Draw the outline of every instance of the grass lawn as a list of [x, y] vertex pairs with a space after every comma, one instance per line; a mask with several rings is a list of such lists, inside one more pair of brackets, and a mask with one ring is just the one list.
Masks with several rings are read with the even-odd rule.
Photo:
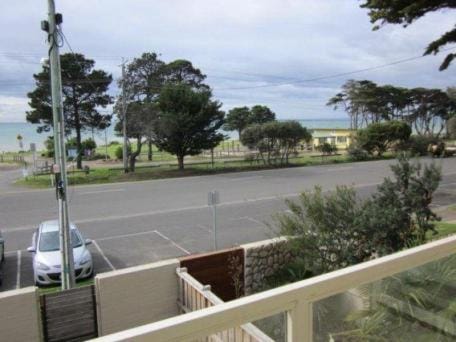
[[[98, 146], [96, 149], [96, 154], [103, 155], [107, 153], [110, 159], [117, 159], [116, 155], [116, 151], [119, 147], [122, 148], [122, 144], [121, 142], [117, 144], [113, 143], [109, 144], [107, 150], [105, 145]], [[153, 161], [169, 161], [176, 160], [175, 156], [169, 153], [163, 151], [159, 151], [155, 145], [152, 145]], [[240, 148], [242, 146], [238, 140], [225, 140], [218, 145], [215, 150], [219, 151], [223, 151], [229, 149], [231, 150]], [[140, 159], [147, 159], [148, 149], [148, 144], [143, 144], [141, 151]], [[133, 151], [137, 150], [136, 149], [136, 144], [134, 141], [131, 145]]]
[[[308, 155], [291, 159], [289, 165], [265, 165], [258, 163], [242, 160], [224, 161], [216, 161], [213, 168], [209, 162], [194, 164], [188, 163], [183, 171], [179, 171], [175, 165], [163, 165], [156, 167], [138, 166], [134, 173], [123, 174], [122, 169], [96, 168], [92, 169], [88, 175], [82, 172], [72, 173], [68, 172], [69, 185], [95, 184], [147, 180], [212, 174], [234, 172], [270, 169], [284, 167], [293, 167], [330, 164], [350, 162], [349, 158], [345, 155], [340, 155], [323, 157], [312, 157]], [[30, 176], [24, 179], [17, 181], [17, 184], [24, 185], [35, 188], [45, 188], [51, 186], [51, 179], [50, 175], [41, 175], [39, 176]]]
[[428, 234], [428, 239], [431, 240], [442, 238], [453, 234], [456, 234], [456, 223], [442, 222], [436, 222], [436, 228], [438, 233], [436, 235], [430, 234]]
[[[61, 291], [61, 286], [59, 285], [55, 285], [51, 286], [39, 287], [38, 290], [39, 294], [46, 294], [53, 293]], [[86, 279], [79, 281], [76, 283], [76, 287], [80, 287], [87, 286], [94, 284], [94, 279], [92, 278], [88, 279]]]

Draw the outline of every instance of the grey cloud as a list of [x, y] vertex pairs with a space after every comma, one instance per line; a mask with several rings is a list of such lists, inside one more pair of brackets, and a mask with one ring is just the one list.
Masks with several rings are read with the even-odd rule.
[[[454, 20], [450, 13], [430, 14], [405, 30], [399, 26], [387, 26], [373, 33], [366, 11], [359, 8], [359, 0], [314, 0], [310, 1], [290, 0], [233, 0], [229, 1], [187, 0], [154, 1], [146, 0], [125, 1], [117, 0], [57, 0], [57, 9], [64, 14], [63, 28], [74, 50], [81, 52], [97, 61], [97, 67], [105, 69], [118, 78], [121, 55], [130, 58], [148, 50], [161, 53], [164, 60], [169, 61], [178, 58], [187, 58], [205, 72], [217, 98], [224, 103], [224, 110], [234, 106], [261, 103], [268, 105], [282, 118], [299, 117], [331, 117], [345, 115], [325, 106], [328, 97], [335, 93], [348, 78], [371, 79], [376, 82], [409, 86], [446, 87], [452, 85], [456, 75], [455, 66], [441, 74], [437, 69], [443, 55], [427, 57], [412, 62], [350, 76], [305, 83], [287, 84], [274, 87], [243, 90], [230, 89], [262, 85], [284, 84], [288, 78], [307, 79], [370, 67], [413, 56], [421, 55], [426, 44], [454, 25]], [[25, 0], [1, 5], [0, 14], [0, 44], [2, 52], [9, 51], [36, 54], [6, 59], [0, 53], [0, 101], [7, 95], [24, 99], [26, 92], [33, 88], [32, 73], [39, 70], [39, 56], [46, 54], [45, 35], [39, 28], [39, 22], [46, 17], [46, 1]], [[23, 85], [7, 86], [2, 80], [14, 81]], [[27, 109], [26, 101], [22, 101], [22, 114]], [[117, 89], [113, 85], [111, 93], [116, 95]], [[5, 114], [0, 120], [5, 121]]]

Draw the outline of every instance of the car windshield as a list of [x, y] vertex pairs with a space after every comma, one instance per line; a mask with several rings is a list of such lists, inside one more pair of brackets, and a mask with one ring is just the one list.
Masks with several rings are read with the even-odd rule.
[[[59, 236], [59, 231], [53, 231], [51, 232], [45, 232], [40, 234], [39, 250], [43, 252], [57, 251], [60, 249]], [[73, 248], [81, 247], [82, 243], [80, 238], [75, 229], [71, 229], [71, 240]]]

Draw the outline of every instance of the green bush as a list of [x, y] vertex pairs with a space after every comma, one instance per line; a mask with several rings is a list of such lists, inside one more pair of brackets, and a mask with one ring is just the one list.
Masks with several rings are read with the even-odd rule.
[[350, 145], [347, 151], [348, 153], [349, 159], [353, 161], [364, 161], [369, 159], [369, 155], [368, 152], [358, 146], [354, 145]]
[[324, 155], [332, 155], [332, 154], [337, 152], [337, 147], [334, 145], [333, 145], [326, 142], [322, 144], [318, 146], [317, 145], [317, 150], [321, 152]]
[[433, 136], [429, 136], [413, 135], [408, 140], [401, 143], [397, 146], [397, 151], [406, 151], [410, 152], [414, 156], [423, 156], [428, 155], [429, 151], [429, 145], [437, 144], [441, 141], [439, 139]]
[[119, 145], [121, 143], [118, 141], [111, 141], [109, 144], [109, 146]]
[[[115, 151], [115, 155], [118, 160], [124, 159], [123, 158], [123, 146], [118, 146], [116, 150]], [[127, 146], [127, 153], [130, 154], [131, 154], [131, 147], [129, 146]]]
[[408, 140], [412, 132], [411, 128], [407, 123], [400, 121], [387, 121], [385, 122], [372, 123], [366, 128], [358, 130], [356, 138], [356, 144], [360, 147], [365, 150], [371, 155], [376, 154], [380, 156], [389, 149], [400, 144], [402, 144]]

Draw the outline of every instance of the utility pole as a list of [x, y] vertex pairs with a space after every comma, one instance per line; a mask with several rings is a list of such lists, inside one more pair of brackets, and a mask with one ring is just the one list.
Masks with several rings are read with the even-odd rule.
[[64, 118], [63, 113], [62, 90], [61, 74], [59, 50], [57, 25], [61, 25], [62, 19], [61, 14], [56, 14], [54, 0], [48, 0], [48, 20], [41, 23], [42, 29], [48, 33], [51, 85], [54, 139], [54, 160], [53, 171], [55, 175], [56, 195], [57, 195], [59, 211], [59, 228], [60, 248], [62, 264], [61, 267], [61, 286], [63, 290], [74, 288], [75, 280], [73, 251], [71, 243], [71, 237], [68, 210], [67, 193], [66, 157], [64, 135]]
[[128, 173], [129, 172], [128, 163], [128, 157], [127, 134], [127, 107], [126, 96], [127, 98], [126, 91], [126, 78], [125, 65], [126, 61], [122, 58], [122, 112], [123, 128], [122, 127], [123, 134], [123, 159], [124, 173]]
[[214, 250], [217, 251], [218, 249], [217, 225], [217, 206], [220, 202], [220, 199], [219, 192], [215, 190], [208, 193], [208, 206], [212, 206], [213, 220], [213, 236]]

